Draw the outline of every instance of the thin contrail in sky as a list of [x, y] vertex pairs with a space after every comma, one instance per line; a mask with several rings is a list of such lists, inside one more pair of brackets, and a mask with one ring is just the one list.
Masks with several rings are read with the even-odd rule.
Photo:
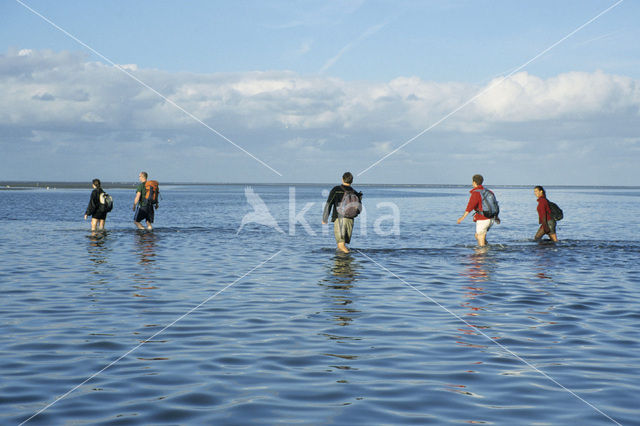
[[322, 67], [319, 71], [320, 74], [324, 73], [330, 68], [346, 53], [354, 47], [366, 39], [370, 37], [379, 31], [388, 23], [384, 22], [373, 26], [369, 28], [365, 31], [358, 37], [354, 40], [350, 42], [346, 45], [334, 56], [327, 61]]

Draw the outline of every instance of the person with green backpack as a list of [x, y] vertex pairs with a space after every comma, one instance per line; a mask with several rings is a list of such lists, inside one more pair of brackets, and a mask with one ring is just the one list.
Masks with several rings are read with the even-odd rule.
[[534, 189], [534, 194], [537, 198], [538, 205], [537, 210], [539, 218], [539, 222], [540, 226], [534, 238], [536, 240], [540, 240], [545, 235], [549, 235], [551, 241], [557, 242], [558, 240], [556, 232], [556, 221], [562, 219], [563, 214], [561, 209], [556, 204], [549, 201], [546, 197], [546, 192], [542, 186], [536, 186]]

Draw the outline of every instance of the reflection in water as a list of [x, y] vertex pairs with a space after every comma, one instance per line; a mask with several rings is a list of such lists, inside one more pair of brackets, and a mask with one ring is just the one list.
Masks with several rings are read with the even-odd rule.
[[[155, 246], [157, 237], [155, 232], [141, 231], [136, 231], [136, 250], [139, 256], [137, 272], [133, 274], [137, 289], [155, 289], [156, 278], [155, 276], [156, 248]], [[139, 294], [135, 294], [136, 297], [146, 297], [146, 296]]]
[[340, 326], [348, 325], [353, 319], [353, 314], [360, 312], [348, 307], [352, 302], [349, 291], [352, 287], [358, 276], [357, 268], [358, 264], [354, 259], [350, 253], [337, 253], [334, 258], [334, 261], [329, 278], [323, 280], [321, 284], [329, 290], [337, 290], [339, 291], [329, 293], [331, 298], [332, 306], [328, 311], [332, 313], [334, 319]]
[[[481, 306], [477, 306], [475, 299], [486, 294], [485, 288], [479, 284], [490, 281], [491, 276], [488, 264], [494, 260], [489, 257], [489, 247], [479, 247], [474, 249], [474, 253], [469, 256], [469, 264], [462, 273], [463, 276], [469, 278], [470, 284], [464, 286], [465, 291], [464, 296], [468, 300], [460, 305], [470, 310], [466, 315], [469, 316], [476, 316], [487, 307]], [[464, 334], [476, 334], [472, 332]]]
[[469, 256], [469, 266], [465, 270], [462, 275], [470, 278], [474, 282], [488, 281], [490, 278], [489, 272], [487, 268], [488, 254], [490, 247], [484, 246], [486, 247], [477, 247], [474, 249], [474, 253]]
[[93, 303], [99, 300], [98, 296], [108, 282], [108, 280], [105, 274], [105, 269], [108, 270], [108, 257], [110, 249], [108, 245], [107, 232], [103, 230], [101, 231], [91, 231], [88, 237], [88, 243], [87, 247], [88, 257], [91, 262], [91, 272], [90, 279], [88, 283], [91, 292], [88, 296]]
[[[351, 253], [336, 253], [332, 265], [329, 269], [328, 277], [322, 280], [319, 284], [326, 289], [330, 302], [330, 306], [324, 309], [331, 317], [332, 322], [330, 328], [336, 325], [343, 327], [349, 326], [360, 311], [352, 307], [353, 299], [350, 291], [359, 277], [359, 263], [353, 258]], [[329, 366], [333, 371], [344, 371], [357, 370], [346, 362], [357, 360], [358, 356], [343, 352], [348, 350], [351, 343], [361, 340], [359, 336], [350, 336], [345, 333], [336, 334], [334, 328], [333, 332], [323, 334], [336, 346], [332, 346], [337, 350], [322, 354], [331, 358]], [[341, 383], [349, 383], [343, 376], [336, 382]], [[336, 360], [340, 360], [340, 364], [335, 364]]]
[[[354, 259], [350, 253], [337, 253], [334, 258], [334, 264], [331, 270], [331, 277], [328, 281], [331, 285], [332, 288], [338, 288], [347, 290], [351, 288], [353, 283], [356, 279], [358, 274], [354, 269]], [[358, 266], [357, 261], [355, 266]]]
[[[496, 267], [496, 259], [492, 253], [491, 246], [473, 248], [474, 252], [466, 257], [466, 265], [460, 273], [462, 277], [466, 278], [463, 282], [463, 301], [460, 305], [468, 311], [459, 315], [466, 321], [457, 329], [460, 333], [456, 338], [456, 344], [470, 349], [471, 358], [467, 369], [463, 370], [468, 376], [459, 376], [459, 383], [444, 383], [444, 390], [466, 396], [478, 398], [485, 397], [475, 389], [474, 384], [477, 379], [473, 376], [482, 371], [484, 362], [477, 359], [490, 345], [486, 343], [486, 337], [490, 331], [491, 326], [481, 325], [474, 323], [482, 317], [483, 312], [488, 310], [488, 306], [482, 304], [482, 298], [488, 294], [487, 287], [492, 280], [492, 275]], [[466, 423], [481, 423], [480, 421], [470, 420]]]
[[[91, 231], [91, 232], [88, 238], [89, 242], [87, 249], [88, 248], [89, 259], [96, 265], [107, 263], [106, 249], [107, 231]], [[92, 273], [99, 274], [99, 269], [96, 268]]]
[[[479, 340], [480, 333], [479, 330], [486, 334], [491, 327], [471, 323], [472, 319], [481, 316], [479, 315], [488, 308], [478, 303], [478, 298], [488, 294], [485, 284], [490, 282], [492, 273], [495, 268], [495, 259], [491, 253], [491, 247], [477, 247], [472, 254], [468, 256], [468, 263], [461, 275], [469, 279], [464, 286], [464, 291], [463, 296], [465, 300], [460, 306], [469, 310], [464, 315], [471, 318], [466, 319], [468, 325], [464, 325], [457, 330], [463, 334], [457, 336], [456, 344], [466, 347], [484, 349], [488, 347], [483, 338]], [[447, 384], [446, 389], [453, 392], [461, 393], [467, 395], [474, 395], [466, 384]], [[476, 373], [477, 369], [482, 363], [481, 361], [471, 362], [471, 368], [465, 372], [469, 373]]]
[[537, 271], [533, 274], [536, 279], [549, 280], [553, 280], [551, 273], [556, 266], [558, 246], [557, 243], [551, 242], [546, 242], [550, 240], [545, 240], [545, 242], [538, 242], [538, 243], [533, 251], [536, 257], [536, 263], [535, 267]]

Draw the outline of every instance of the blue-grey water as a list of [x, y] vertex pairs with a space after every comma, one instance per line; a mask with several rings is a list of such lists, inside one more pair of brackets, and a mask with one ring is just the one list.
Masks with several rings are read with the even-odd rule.
[[320, 225], [325, 186], [253, 186], [280, 229], [248, 222], [238, 233], [243, 217], [254, 210], [245, 197], [245, 186], [164, 186], [153, 232], [135, 231], [132, 222], [133, 189], [112, 189], [116, 209], [107, 218], [107, 232], [92, 234], [82, 217], [91, 190], [70, 189], [0, 191], [0, 424], [217, 424], [492, 424], [581, 425], [640, 424], [640, 188], [548, 188], [548, 196], [565, 210], [565, 219], [558, 225], [559, 244], [532, 242], [537, 226], [536, 201], [530, 187], [494, 188], [502, 207], [502, 223], [489, 230], [489, 248], [476, 248], [471, 217], [455, 225], [466, 205], [469, 187], [364, 187], [366, 214], [356, 219], [351, 255], [336, 254], [332, 228]]

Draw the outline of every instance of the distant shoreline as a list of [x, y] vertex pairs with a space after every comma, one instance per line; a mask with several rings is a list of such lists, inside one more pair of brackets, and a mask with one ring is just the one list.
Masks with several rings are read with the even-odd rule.
[[[0, 191], [5, 190], [19, 190], [42, 189], [48, 190], [63, 189], [91, 189], [91, 182], [34, 181], [0, 181]], [[337, 182], [324, 183], [228, 183], [162, 182], [161, 186], [277, 186], [334, 186]], [[377, 187], [400, 188], [466, 188], [470, 186], [466, 184], [353, 184], [357, 187]], [[545, 185], [546, 188], [566, 189], [640, 189], [640, 186], [608, 185], [593, 186], [589, 185]], [[106, 189], [134, 189], [138, 182], [102, 182], [102, 186]], [[488, 187], [495, 188], [531, 188], [535, 185], [518, 184], [520, 185], [488, 185]]]

